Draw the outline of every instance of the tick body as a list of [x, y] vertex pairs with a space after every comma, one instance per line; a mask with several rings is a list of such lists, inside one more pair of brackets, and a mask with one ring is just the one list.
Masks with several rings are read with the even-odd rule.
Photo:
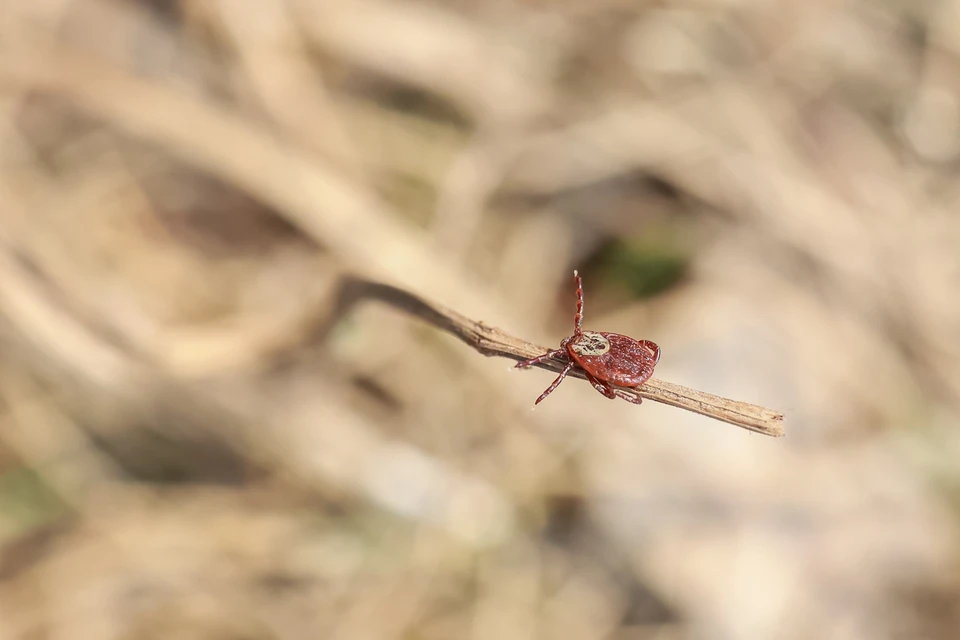
[[524, 368], [552, 359], [565, 361], [566, 365], [559, 375], [534, 403], [538, 404], [557, 387], [572, 369], [580, 369], [598, 392], [610, 399], [620, 398], [636, 404], [641, 404], [641, 398], [626, 394], [615, 387], [632, 388], [639, 387], [651, 377], [660, 357], [659, 345], [647, 340], [639, 340], [617, 333], [582, 331], [583, 309], [583, 292], [581, 276], [574, 270], [577, 298], [577, 309], [574, 334], [561, 341], [560, 348], [517, 364], [516, 368]]

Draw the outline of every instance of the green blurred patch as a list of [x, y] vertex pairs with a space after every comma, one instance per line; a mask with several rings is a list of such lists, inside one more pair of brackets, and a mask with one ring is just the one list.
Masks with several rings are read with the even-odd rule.
[[668, 290], [683, 280], [688, 273], [691, 261], [687, 252], [675, 243], [632, 240], [628, 241], [617, 240], [605, 249], [600, 257], [601, 267], [606, 280], [627, 290], [632, 298], [650, 298]]
[[397, 209], [409, 220], [421, 228], [426, 228], [431, 220], [436, 201], [436, 195], [431, 186], [422, 180], [397, 173], [393, 173], [385, 177], [381, 183], [381, 193], [387, 202]]
[[15, 467], [0, 474], [0, 541], [50, 523], [64, 514], [66, 506], [35, 470], [25, 467]]

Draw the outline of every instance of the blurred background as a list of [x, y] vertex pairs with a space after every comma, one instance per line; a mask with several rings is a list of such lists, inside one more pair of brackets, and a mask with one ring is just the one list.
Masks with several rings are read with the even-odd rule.
[[[0, 5], [0, 639], [285, 639], [954, 639], [960, 632], [960, 4], [954, 0], [659, 0], [497, 0], [1, 0]], [[481, 355], [415, 316], [344, 286], [349, 275], [390, 283], [522, 338], [553, 348], [572, 330], [575, 267], [585, 278], [587, 327], [654, 340], [663, 350], [657, 378], [784, 412], [786, 438], [768, 438], [668, 406], [607, 401], [581, 380], [568, 380], [533, 413], [529, 408], [554, 375]]]

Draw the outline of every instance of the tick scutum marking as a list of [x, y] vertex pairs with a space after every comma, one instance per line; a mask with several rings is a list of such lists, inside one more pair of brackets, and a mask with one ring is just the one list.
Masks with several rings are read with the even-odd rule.
[[600, 356], [610, 351], [610, 343], [608, 339], [599, 333], [593, 332], [583, 332], [582, 337], [569, 347], [580, 356]]

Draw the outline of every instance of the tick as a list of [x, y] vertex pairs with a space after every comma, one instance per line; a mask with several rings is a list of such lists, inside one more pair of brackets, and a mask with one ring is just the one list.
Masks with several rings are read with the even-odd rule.
[[636, 404], [641, 404], [643, 399], [625, 393], [614, 387], [637, 388], [650, 378], [660, 357], [659, 345], [647, 340], [638, 340], [618, 333], [582, 331], [584, 301], [582, 280], [577, 271], [574, 271], [577, 299], [577, 311], [574, 319], [575, 325], [574, 333], [561, 341], [560, 348], [517, 364], [515, 368], [525, 368], [555, 358], [567, 363], [553, 383], [540, 395], [534, 405], [539, 403], [552, 393], [573, 368], [581, 369], [588, 380], [598, 392], [610, 399], [620, 398]]

